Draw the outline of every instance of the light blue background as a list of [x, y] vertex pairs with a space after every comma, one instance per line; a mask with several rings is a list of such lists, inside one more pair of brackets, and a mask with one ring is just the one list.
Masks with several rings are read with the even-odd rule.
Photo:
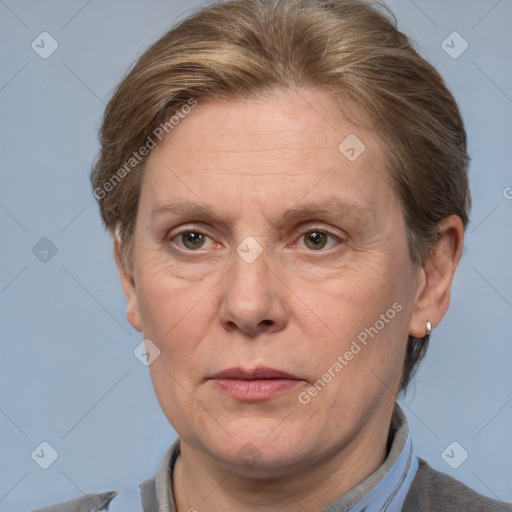
[[[175, 438], [154, 397], [147, 369], [132, 354], [142, 337], [126, 323], [124, 301], [111, 254], [111, 242], [102, 228], [88, 182], [89, 167], [98, 149], [96, 134], [105, 103], [133, 60], [176, 21], [187, 15], [198, 2], [114, 0], [66, 1], [0, 0], [1, 60], [0, 93], [1, 116], [0, 267], [1, 344], [0, 373], [0, 510], [25, 510], [89, 492], [112, 490], [138, 484], [152, 475], [166, 448]], [[466, 251], [455, 281], [451, 310], [432, 338], [429, 353], [403, 405], [413, 432], [416, 451], [433, 466], [456, 477], [482, 493], [512, 502], [512, 271], [512, 202], [506, 195], [512, 196], [511, 150], [512, 118], [512, 2], [508, 0], [390, 0], [401, 28], [415, 39], [422, 54], [438, 67], [460, 103], [470, 137], [473, 202], [472, 222], [467, 231]], [[31, 42], [45, 30], [59, 42], [58, 50], [45, 61], [31, 49]], [[44, 440], [58, 450], [59, 458], [46, 470], [41, 469], [29, 455]], [[469, 458], [455, 471], [439, 455], [454, 440], [469, 452]], [[452, 59], [440, 45], [451, 32], [458, 31], [470, 46], [458, 59]], [[59, 252], [45, 264], [38, 260], [30, 249], [44, 236], [52, 240]]]

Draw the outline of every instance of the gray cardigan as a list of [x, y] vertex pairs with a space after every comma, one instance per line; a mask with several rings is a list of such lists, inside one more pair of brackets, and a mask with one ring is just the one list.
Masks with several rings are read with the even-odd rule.
[[[480, 495], [465, 485], [451, 477], [430, 467], [424, 460], [420, 459], [419, 468], [407, 495], [402, 512], [512, 512], [512, 504], [508, 504]], [[70, 501], [39, 509], [34, 512], [91, 512], [108, 511], [109, 502], [119, 493], [113, 491], [100, 494], [89, 495]], [[175, 510], [166, 511], [159, 509], [155, 481], [154, 477], [144, 482], [140, 487], [144, 512], [175, 512]]]

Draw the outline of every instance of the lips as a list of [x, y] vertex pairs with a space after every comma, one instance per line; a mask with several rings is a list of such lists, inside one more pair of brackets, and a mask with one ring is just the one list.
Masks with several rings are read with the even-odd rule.
[[237, 400], [242, 401], [251, 402], [269, 400], [294, 389], [302, 384], [304, 381], [297, 376], [284, 371], [265, 367], [260, 367], [249, 370], [237, 367], [223, 370], [213, 375], [212, 379], [217, 390], [226, 395]]
[[283, 371], [265, 367], [259, 367], [251, 370], [247, 370], [237, 367], [223, 370], [213, 375], [212, 379], [226, 379], [249, 380], [287, 379], [290, 380], [301, 380], [299, 377]]

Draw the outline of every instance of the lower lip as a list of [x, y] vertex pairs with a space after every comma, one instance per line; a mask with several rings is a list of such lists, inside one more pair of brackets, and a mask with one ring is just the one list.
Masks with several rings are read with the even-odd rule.
[[289, 379], [271, 379], [253, 380], [231, 379], [216, 379], [215, 382], [220, 391], [234, 398], [244, 401], [258, 401], [267, 400], [275, 396], [293, 389], [300, 385], [302, 381]]

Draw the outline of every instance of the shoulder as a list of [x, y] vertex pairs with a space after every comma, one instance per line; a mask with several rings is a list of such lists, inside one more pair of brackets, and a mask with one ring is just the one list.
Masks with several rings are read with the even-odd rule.
[[108, 507], [113, 498], [118, 494], [118, 491], [111, 491], [113, 492], [108, 492], [96, 494], [88, 494], [78, 498], [68, 501], [59, 503], [31, 511], [33, 512], [98, 512], [108, 510]]
[[32, 512], [87, 512], [118, 511], [124, 512], [126, 510], [158, 510], [155, 482], [154, 478], [150, 478], [142, 483], [138, 488], [132, 488], [122, 491], [114, 491], [92, 494], [87, 494], [78, 498], [30, 511]]
[[416, 512], [438, 510], [446, 512], [512, 512], [512, 505], [483, 496], [479, 494], [459, 481], [444, 473], [438, 471], [429, 466], [423, 459], [419, 459], [419, 467], [408, 493], [402, 511], [407, 512]]

